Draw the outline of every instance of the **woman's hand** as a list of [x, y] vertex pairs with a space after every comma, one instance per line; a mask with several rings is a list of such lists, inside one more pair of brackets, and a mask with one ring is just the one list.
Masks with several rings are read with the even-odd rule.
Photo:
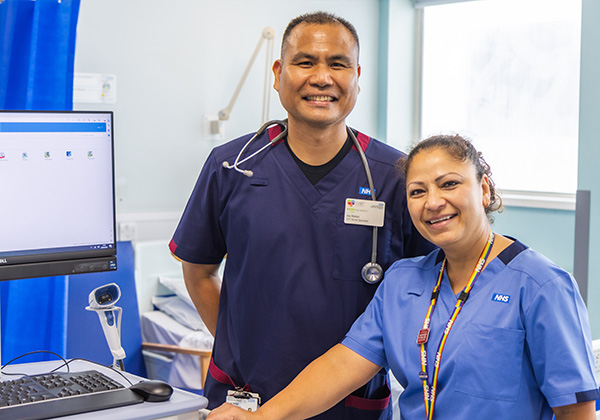
[[251, 412], [240, 408], [228, 403], [224, 403], [224, 404], [215, 409], [208, 415], [207, 420], [257, 420], [261, 418], [260, 414]]

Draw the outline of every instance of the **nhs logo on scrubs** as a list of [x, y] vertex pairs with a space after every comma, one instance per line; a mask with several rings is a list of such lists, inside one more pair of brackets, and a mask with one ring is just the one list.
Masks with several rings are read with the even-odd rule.
[[[371, 192], [369, 187], [359, 187], [359, 195], [362, 195], [371, 196]], [[375, 192], [376, 194], [376, 189]]]
[[510, 295], [495, 293], [494, 293], [492, 297], [492, 301], [504, 303], [509, 303], [510, 299]]

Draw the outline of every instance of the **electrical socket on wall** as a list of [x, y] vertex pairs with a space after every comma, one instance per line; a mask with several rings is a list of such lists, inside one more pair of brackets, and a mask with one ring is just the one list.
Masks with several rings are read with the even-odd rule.
[[118, 231], [118, 241], [135, 241], [136, 237], [136, 222], [121, 222], [117, 225], [119, 226]]

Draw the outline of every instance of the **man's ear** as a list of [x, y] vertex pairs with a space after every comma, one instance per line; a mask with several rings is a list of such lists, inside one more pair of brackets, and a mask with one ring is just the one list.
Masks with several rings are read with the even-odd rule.
[[273, 63], [272, 69], [274, 76], [273, 88], [278, 92], [279, 91], [279, 87], [280, 77], [282, 69], [282, 63], [280, 58]]

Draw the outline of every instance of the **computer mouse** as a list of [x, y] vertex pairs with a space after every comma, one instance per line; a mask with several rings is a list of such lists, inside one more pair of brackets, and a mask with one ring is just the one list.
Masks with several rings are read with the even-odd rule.
[[129, 389], [143, 397], [145, 401], [150, 402], [160, 402], [169, 400], [173, 392], [173, 388], [167, 383], [162, 381], [156, 380], [149, 380], [140, 382], [129, 387]]

